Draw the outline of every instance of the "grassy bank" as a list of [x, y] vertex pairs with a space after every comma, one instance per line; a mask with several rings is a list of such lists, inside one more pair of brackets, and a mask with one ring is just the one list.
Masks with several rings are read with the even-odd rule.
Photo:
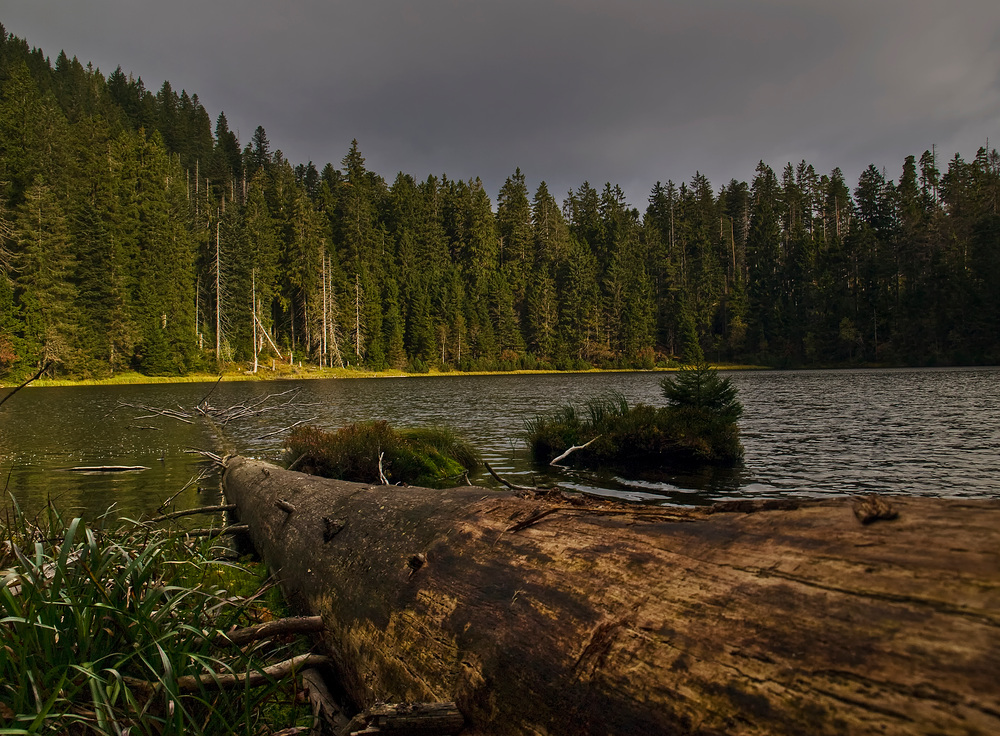
[[[248, 371], [227, 370], [222, 373], [224, 382], [329, 379], [337, 379], [466, 376], [547, 375], [595, 374], [602, 373], [673, 372], [679, 367], [663, 367], [645, 370], [629, 369], [596, 369], [562, 371], [554, 370], [464, 371], [442, 371], [434, 369], [427, 372], [411, 373], [399, 370], [376, 371], [334, 368], [320, 368], [313, 366], [296, 367], [284, 365], [273, 370], [262, 368], [255, 374]], [[136, 372], [123, 372], [107, 378], [78, 378], [40, 379], [32, 383], [33, 387], [76, 386], [102, 386], [216, 382], [220, 374], [204, 373], [194, 373], [181, 376], [149, 376]], [[766, 366], [717, 364], [713, 366], [719, 370], [770, 370]], [[0, 390], [14, 387], [16, 382], [9, 380], [0, 382]]]
[[281, 615], [283, 603], [275, 590], [262, 596], [267, 578], [263, 566], [245, 560], [235, 563], [230, 547], [135, 522], [115, 521], [106, 526], [74, 519], [66, 523], [52, 508], [41, 524], [28, 520], [14, 508], [0, 524], [0, 734], [56, 733], [75, 734], [254, 734], [311, 722], [308, 707], [297, 704], [295, 685], [266, 675], [261, 683], [219, 687], [229, 675], [265, 674], [265, 666], [303, 651], [303, 644], [277, 639], [236, 648], [221, 633]]

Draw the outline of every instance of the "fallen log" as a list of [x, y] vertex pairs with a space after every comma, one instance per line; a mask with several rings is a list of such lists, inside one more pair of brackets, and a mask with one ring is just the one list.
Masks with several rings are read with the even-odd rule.
[[[806, 502], [738, 503], [701, 511], [589, 503], [584, 508], [548, 497], [533, 499], [471, 486], [442, 490], [375, 486], [314, 478], [253, 460], [233, 458], [224, 475], [224, 491], [292, 602], [324, 618], [324, 641], [345, 689], [360, 709], [384, 702], [455, 701], [472, 732], [486, 734], [861, 734], [1000, 734], [1000, 501], [892, 497], [896, 517], [862, 525], [850, 498]], [[274, 506], [279, 498], [295, 505], [293, 514]]]

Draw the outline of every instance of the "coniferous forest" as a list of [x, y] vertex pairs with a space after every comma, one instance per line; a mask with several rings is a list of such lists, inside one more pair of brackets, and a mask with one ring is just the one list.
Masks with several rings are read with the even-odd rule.
[[289, 163], [259, 126], [248, 142], [239, 141], [222, 113], [213, 121], [199, 99], [164, 82], [155, 93], [117, 69], [108, 76], [61, 53], [55, 61], [0, 29], [0, 377], [24, 376], [47, 364], [51, 375], [97, 378], [128, 370], [165, 376], [264, 359], [375, 369], [509, 370], [520, 368], [651, 367], [673, 361], [713, 360], [787, 366], [968, 364], [1000, 361], [1000, 156], [986, 145], [968, 162], [958, 154], [942, 161], [934, 149], [905, 158], [898, 173], [868, 167], [853, 187], [839, 169], [821, 174], [804, 161], [776, 171], [761, 162], [750, 183], [733, 180], [718, 188], [697, 172], [688, 183], [655, 183], [642, 211], [627, 203], [619, 186], [583, 183], [563, 197], [540, 183], [533, 193], [517, 168], [492, 200], [480, 182], [398, 174], [391, 183], [369, 170], [355, 141], [337, 166]]

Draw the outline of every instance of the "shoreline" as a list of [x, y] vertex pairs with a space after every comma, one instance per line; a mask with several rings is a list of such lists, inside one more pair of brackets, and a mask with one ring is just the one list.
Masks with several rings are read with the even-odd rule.
[[[424, 373], [410, 373], [400, 370], [372, 371], [350, 369], [309, 367], [280, 370], [261, 369], [256, 374], [244, 371], [226, 371], [221, 374], [222, 381], [227, 383], [302, 380], [337, 379], [372, 379], [471, 376], [548, 375], [596, 374], [619, 373], [666, 373], [679, 371], [679, 367], [671, 367], [647, 369], [619, 369], [555, 370], [525, 369], [509, 371], [442, 371], [434, 370]], [[181, 376], [148, 376], [135, 372], [126, 372], [108, 378], [96, 379], [40, 379], [29, 384], [26, 388], [171, 384], [184, 383], [212, 383], [220, 380], [220, 374], [194, 373]], [[724, 371], [773, 370], [769, 366], [717, 364], [712, 363], [711, 367]], [[15, 387], [0, 384], [0, 390]]]

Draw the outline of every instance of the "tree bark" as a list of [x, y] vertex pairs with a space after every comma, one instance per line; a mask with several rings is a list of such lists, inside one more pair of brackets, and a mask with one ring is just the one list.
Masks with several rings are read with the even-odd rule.
[[[487, 734], [843, 734], [1000, 734], [1000, 501], [889, 498], [897, 517], [861, 524], [850, 498], [803, 502], [741, 502], [700, 510], [597, 503], [574, 505], [552, 496], [529, 499], [474, 486], [440, 490], [363, 485], [317, 478], [236, 457], [225, 470], [225, 491], [292, 602], [324, 618], [326, 644], [348, 693], [362, 709], [383, 702], [455, 701], [473, 732]], [[274, 506], [279, 498], [295, 505], [291, 515]]]

